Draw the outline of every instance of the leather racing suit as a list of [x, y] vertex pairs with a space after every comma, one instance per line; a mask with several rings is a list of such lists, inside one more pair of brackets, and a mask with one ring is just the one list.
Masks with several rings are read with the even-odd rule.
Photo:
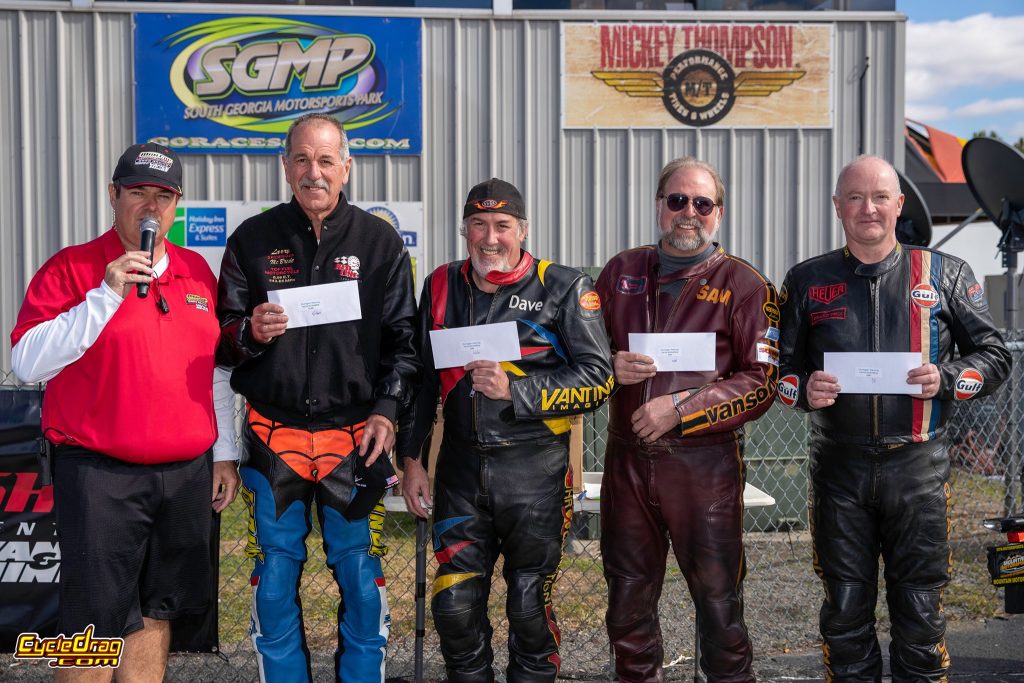
[[828, 680], [881, 680], [882, 660], [875, 632], [875, 611], [879, 552], [883, 556], [892, 638], [890, 649], [893, 681], [945, 681], [950, 660], [944, 642], [945, 622], [941, 607], [941, 591], [950, 579], [951, 552], [948, 541], [949, 465], [944, 435], [953, 400], [967, 400], [990, 394], [1007, 377], [1012, 360], [993, 324], [981, 285], [963, 260], [928, 249], [899, 245], [883, 260], [873, 264], [860, 263], [846, 247], [806, 261], [790, 269], [780, 294], [782, 305], [779, 402], [807, 412], [806, 382], [811, 373], [824, 367], [825, 352], [912, 352], [938, 367], [942, 381], [937, 396], [927, 401], [903, 394], [840, 394], [832, 406], [811, 412], [810, 470], [812, 482], [811, 518], [815, 566], [827, 593], [819, 617]]
[[[550, 594], [572, 516], [572, 473], [568, 463], [569, 417], [602, 406], [613, 388], [609, 349], [601, 320], [600, 302], [586, 274], [523, 253], [518, 266], [509, 273], [490, 273], [488, 280], [501, 286], [492, 294], [484, 294], [472, 281], [469, 260], [440, 266], [425, 281], [419, 309], [424, 379], [413, 410], [413, 428], [400, 430], [398, 455], [419, 458], [426, 450], [439, 396], [443, 404], [444, 430], [436, 471], [433, 522], [434, 551], [439, 565], [433, 586], [431, 606], [448, 677], [451, 682], [493, 682], [491, 633], [487, 607], [494, 564], [500, 552], [504, 559], [510, 652], [507, 681], [554, 681], [560, 665], [559, 634]], [[492, 400], [472, 390], [472, 380], [462, 368], [435, 369], [429, 331], [503, 322], [514, 322], [523, 359], [501, 363], [510, 377], [511, 401]]]
[[[305, 540], [311, 528], [311, 508], [315, 502], [323, 533], [324, 552], [340, 589], [339, 638], [335, 669], [339, 681], [382, 681], [390, 619], [380, 558], [386, 551], [381, 539], [384, 509], [379, 503], [368, 516], [349, 520], [346, 513], [354, 499], [357, 454], [367, 416], [377, 413], [394, 421], [401, 405], [409, 403], [409, 383], [419, 370], [414, 344], [415, 313], [410, 260], [402, 241], [390, 225], [350, 205], [342, 194], [336, 210], [324, 220], [318, 243], [309, 221], [294, 198], [244, 222], [228, 240], [220, 275], [218, 313], [223, 327], [218, 362], [233, 367], [232, 386], [249, 401], [240, 472], [251, 517], [247, 554], [254, 558], [252, 638], [257, 651], [261, 680], [281, 681], [312, 680], [297, 588], [306, 556]], [[267, 346], [252, 338], [249, 316], [256, 305], [267, 300], [270, 290], [343, 282], [357, 282], [361, 319], [292, 329]]]
[[[597, 282], [613, 350], [629, 350], [628, 333], [715, 332], [715, 369], [701, 372], [660, 372], [645, 382], [618, 387], [610, 403], [609, 434], [601, 496], [601, 546], [609, 592], [607, 627], [616, 655], [616, 671], [622, 681], [662, 681], [663, 647], [657, 612], [670, 542], [694, 600], [701, 637], [701, 666], [710, 681], [751, 681], [752, 648], [743, 619], [742, 580], [746, 571], [742, 538], [744, 473], [742, 424], [761, 416], [773, 403], [777, 374], [778, 305], [774, 286], [749, 263], [727, 254], [717, 243], [709, 258], [667, 275], [660, 275], [658, 249], [652, 245], [624, 251], [607, 263]], [[633, 433], [631, 414], [652, 398], [685, 390], [691, 392], [680, 409], [681, 425], [649, 445]], [[661, 289], [680, 280], [683, 287], [674, 300]]]

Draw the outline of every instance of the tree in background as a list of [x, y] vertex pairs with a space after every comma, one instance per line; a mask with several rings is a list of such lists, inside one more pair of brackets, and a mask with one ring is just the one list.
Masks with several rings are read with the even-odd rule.
[[[997, 140], [1004, 141], [996, 131], [992, 130], [987, 131], [981, 130], [983, 131], [976, 131], [972, 134], [972, 138], [985, 137], [992, 138]], [[1024, 137], [1019, 137], [1017, 141], [1012, 146], [1024, 154]]]

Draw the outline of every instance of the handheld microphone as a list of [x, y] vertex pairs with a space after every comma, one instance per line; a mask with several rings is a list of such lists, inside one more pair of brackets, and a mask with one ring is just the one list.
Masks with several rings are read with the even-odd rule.
[[[152, 261], [155, 238], [160, 224], [154, 219], [149, 217], [142, 220], [140, 226], [140, 250], [146, 252]], [[148, 295], [150, 283], [141, 282], [137, 284], [137, 294], [139, 298], [146, 298]]]

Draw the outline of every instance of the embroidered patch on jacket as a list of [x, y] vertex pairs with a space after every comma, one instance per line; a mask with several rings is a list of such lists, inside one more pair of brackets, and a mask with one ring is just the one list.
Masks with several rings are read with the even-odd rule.
[[780, 379], [777, 386], [778, 398], [783, 404], [789, 407], [795, 406], [798, 400], [799, 394], [799, 386], [800, 382], [797, 375], [792, 374], [784, 376]]
[[826, 285], [810, 286], [808, 289], [808, 297], [812, 300], [825, 304], [829, 304], [838, 298], [846, 294], [847, 290], [846, 282]]
[[199, 294], [186, 293], [185, 300], [186, 298], [186, 304], [195, 306], [197, 310], [209, 312], [209, 298], [198, 295]]
[[974, 283], [967, 291], [968, 297], [972, 303], [976, 305], [981, 303], [984, 297], [984, 291], [982, 285], [979, 283]]
[[695, 296], [696, 300], [708, 303], [715, 303], [727, 305], [731, 298], [731, 290], [724, 288], [720, 290], [704, 283], [700, 288]]
[[925, 308], [932, 308], [939, 303], [939, 296], [935, 289], [930, 285], [926, 283], [922, 283], [913, 287], [911, 291], [910, 296], [913, 302], [920, 307]]
[[334, 258], [334, 267], [340, 276], [349, 279], [359, 279], [359, 271], [361, 263], [359, 257], [354, 256], [342, 256]]
[[780, 337], [780, 332], [779, 327], [769, 326], [763, 336], [766, 339], [773, 341], [779, 341]]
[[788, 300], [789, 292], [788, 294], [788, 289], [784, 283], [780, 289], [778, 293], [779, 303], [784, 305]]
[[778, 367], [779, 361], [779, 350], [775, 347], [769, 344], [761, 343], [756, 343], [756, 362], [766, 363]]
[[295, 282], [300, 271], [295, 265], [296, 258], [294, 252], [286, 248], [272, 250], [265, 258], [267, 263], [264, 273], [269, 284], [290, 284]]
[[593, 290], [582, 295], [579, 300], [580, 307], [588, 311], [595, 311], [600, 309], [601, 303], [598, 293]]
[[642, 276], [621, 275], [617, 284], [617, 292], [627, 295], [636, 295], [643, 294], [647, 289], [647, 276]]
[[780, 317], [780, 310], [777, 304], [771, 301], [767, 301], [762, 308], [764, 314], [773, 325], [778, 324]]
[[961, 401], [969, 399], [977, 394], [982, 388], [984, 384], [984, 379], [982, 374], [974, 368], [966, 368], [957, 377], [954, 383], [954, 398]]
[[841, 320], [846, 320], [847, 307], [839, 307], [841, 308], [827, 309], [829, 310], [811, 312], [810, 318], [812, 327], [826, 321]]

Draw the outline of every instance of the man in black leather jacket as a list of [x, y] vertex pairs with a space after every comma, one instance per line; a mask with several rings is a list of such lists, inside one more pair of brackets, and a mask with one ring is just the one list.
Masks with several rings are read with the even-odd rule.
[[[217, 311], [223, 329], [217, 360], [233, 369], [231, 386], [248, 400], [240, 473], [250, 514], [248, 555], [254, 558], [252, 637], [257, 650], [261, 681], [312, 680], [297, 590], [304, 562], [313, 505], [317, 506], [327, 564], [332, 568], [341, 596], [336, 674], [339, 681], [382, 682], [390, 622], [382, 567], [383, 486], [397, 479], [386, 455], [394, 443], [396, 418], [410, 398], [410, 384], [419, 367], [414, 346], [415, 309], [410, 258], [398, 233], [387, 223], [349, 204], [342, 190], [352, 164], [342, 124], [328, 115], [308, 114], [297, 119], [289, 130], [283, 162], [285, 173], [294, 198], [244, 222], [229, 239], [221, 268]], [[345, 285], [359, 305], [358, 319], [291, 328], [283, 306], [267, 301], [271, 292], [314, 285], [333, 286], [334, 294]]]
[[[572, 473], [568, 461], [569, 417], [601, 406], [609, 396], [614, 382], [598, 296], [589, 277], [576, 270], [535, 258], [520, 248], [528, 229], [522, 196], [512, 184], [494, 178], [471, 189], [464, 208], [462, 235], [466, 237], [469, 259], [440, 266], [425, 280], [419, 310], [424, 381], [415, 401], [410, 428], [400, 430], [397, 450], [404, 471], [403, 490], [410, 511], [427, 518], [431, 498], [424, 463], [439, 398], [443, 401], [444, 431], [437, 466], [433, 534], [439, 568], [432, 589], [432, 614], [451, 683], [491, 683], [494, 678], [487, 606], [494, 564], [499, 554], [504, 558], [510, 648], [507, 680], [511, 683], [555, 681], [560, 663], [558, 644], [560, 637], [551, 602], [551, 592], [572, 514]], [[434, 368], [430, 331], [505, 322], [514, 322], [522, 359], [503, 362], [476, 359], [463, 367]]]
[[[833, 201], [848, 241], [845, 247], [798, 264], [788, 274], [780, 294], [782, 305], [778, 401], [811, 414], [812, 529], [816, 570], [826, 589], [820, 620], [827, 680], [881, 681], [882, 660], [875, 629], [879, 553], [883, 557], [891, 628], [891, 666], [893, 681], [946, 681], [950, 660], [944, 641], [945, 624], [940, 594], [950, 578], [951, 553], [948, 541], [949, 468], [944, 426], [955, 400], [973, 399], [992, 393], [1008, 375], [1012, 360], [993, 324], [982, 288], [965, 262], [945, 253], [898, 244], [894, 228], [904, 200], [895, 170], [882, 158], [867, 156], [852, 161], [839, 175]], [[909, 371], [905, 382], [920, 394], [844, 394], [836, 376], [823, 372], [825, 352], [920, 352], [922, 365]]]

